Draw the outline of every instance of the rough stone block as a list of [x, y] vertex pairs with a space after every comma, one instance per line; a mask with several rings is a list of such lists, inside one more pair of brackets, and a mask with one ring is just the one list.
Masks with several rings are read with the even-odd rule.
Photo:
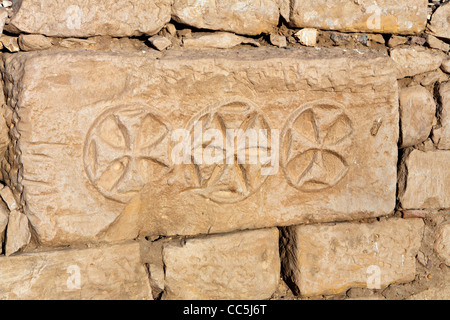
[[258, 35], [262, 33], [269, 33], [278, 25], [280, 14], [280, 10], [287, 1], [285, 0], [262, 0], [258, 1], [248, 0], [207, 0], [203, 1], [189, 0], [174, 0], [172, 18], [178, 22], [198, 28], [227, 31], [248, 35]]
[[[138, 235], [195, 235], [293, 224], [365, 218], [391, 214], [395, 206], [398, 127], [398, 98], [396, 77], [389, 58], [372, 53], [362, 55], [337, 49], [316, 50], [312, 48], [286, 50], [250, 48], [223, 52], [209, 51], [171, 50], [165, 54], [155, 53], [34, 52], [5, 56], [5, 74], [8, 105], [14, 110], [11, 145], [9, 153], [10, 164], [4, 169], [5, 179], [17, 195], [40, 241], [48, 245], [102, 240], [115, 241], [134, 238]], [[181, 145], [180, 132], [185, 134], [185, 143]], [[177, 161], [183, 150], [188, 157]], [[248, 156], [257, 154], [258, 158], [251, 162]], [[212, 139], [207, 132], [216, 134]]]
[[428, 26], [429, 31], [438, 37], [450, 40], [450, 3], [445, 3], [447, 4], [442, 5], [434, 12], [431, 20]]
[[400, 201], [404, 209], [429, 209], [450, 208], [450, 172], [448, 169], [450, 166], [450, 151], [436, 151], [424, 152], [417, 150], [413, 150], [406, 158], [402, 160], [404, 162], [406, 178], [406, 186], [400, 190]]
[[439, 127], [433, 128], [433, 133], [432, 140], [436, 143], [438, 148], [448, 150], [450, 149], [450, 81], [441, 84], [439, 89], [439, 93], [441, 105], [439, 112], [439, 117], [440, 123]]
[[290, 22], [293, 27], [308, 27], [331, 30], [337, 30], [345, 32], [365, 32], [382, 33], [405, 34], [416, 34], [424, 31], [427, 21], [427, 0], [381, 0], [377, 1], [363, 0], [317, 0], [311, 1], [295, 0], [291, 2], [292, 9], [290, 13]]
[[170, 20], [172, 0], [128, 0], [122, 1], [100, 0], [48, 0], [44, 1], [38, 0], [23, 0], [19, 10], [4, 28], [9, 31], [59, 37], [88, 37], [100, 35], [107, 35], [117, 37], [137, 36], [144, 34], [155, 34]]
[[29, 253], [12, 257], [0, 258], [0, 299], [15, 300], [15, 299], [48, 300], [73, 299], [77, 300], [108, 299], [152, 299], [147, 273], [144, 266], [140, 261], [140, 253], [139, 244], [124, 244], [94, 249], [64, 250], [49, 252]]
[[450, 221], [439, 226], [437, 230], [437, 235], [434, 248], [435, 248], [435, 250], [448, 266], [450, 266]]
[[279, 232], [277, 228], [247, 231], [231, 234], [208, 236], [204, 238], [186, 240], [184, 244], [175, 243], [164, 245], [163, 256], [165, 268], [165, 299], [210, 299], [214, 300], [223, 299], [269, 299], [277, 288], [280, 278], [280, 263], [278, 243], [279, 239]]
[[399, 47], [390, 50], [390, 55], [396, 64], [397, 74], [398, 79], [406, 77], [411, 77], [423, 73], [439, 69], [444, 59], [444, 55], [440, 52], [422, 47]]
[[285, 229], [282, 259], [284, 272], [287, 276], [287, 281], [296, 293], [305, 296], [312, 296], [338, 294], [352, 287], [366, 287], [372, 289], [381, 289], [392, 283], [408, 282], [414, 280], [415, 274], [415, 257], [420, 247], [423, 234], [424, 222], [420, 219], [394, 219], [372, 223], [341, 223], [334, 225], [314, 225], [289, 227]]
[[436, 106], [433, 96], [427, 89], [419, 85], [402, 89], [399, 93], [401, 128], [401, 147], [413, 146], [426, 140], [429, 136], [432, 128], [433, 122], [435, 120]]

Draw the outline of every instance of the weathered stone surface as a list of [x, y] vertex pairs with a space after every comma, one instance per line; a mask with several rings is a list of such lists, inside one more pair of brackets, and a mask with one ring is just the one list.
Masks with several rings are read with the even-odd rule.
[[39, 0], [23, 0], [19, 11], [4, 28], [9, 31], [36, 34], [59, 37], [87, 37], [99, 35], [107, 35], [118, 37], [135, 36], [145, 34], [156, 34], [170, 19], [172, 0], [129, 0], [121, 1], [99, 0], [51, 0], [43, 2]]
[[20, 50], [18, 43], [18, 38], [16, 37], [9, 36], [5, 35], [1, 35], [0, 40], [1, 43], [3, 47], [1, 48], [5, 47], [8, 51], [13, 53], [15, 52], [19, 52]]
[[450, 82], [445, 82], [440, 85], [439, 92], [441, 107], [439, 111], [440, 126], [433, 128], [433, 140], [437, 145], [439, 149], [450, 150]]
[[424, 152], [417, 150], [413, 150], [409, 156], [402, 160], [406, 167], [406, 187], [401, 192], [400, 200], [403, 208], [405, 209], [450, 208], [450, 188], [447, 187], [450, 185], [450, 172], [448, 169], [450, 166], [450, 151], [444, 151]]
[[161, 36], [154, 36], [150, 38], [149, 41], [153, 47], [160, 51], [161, 51], [169, 47], [172, 43], [168, 38]]
[[[397, 81], [389, 58], [372, 53], [360, 54], [339, 49], [324, 49], [305, 48], [288, 50], [249, 48], [229, 51], [169, 50], [164, 56], [155, 51], [147, 53], [35, 52], [6, 56], [4, 73], [8, 104], [15, 112], [12, 130], [11, 170], [4, 168], [5, 180], [23, 200], [22, 204], [40, 242], [49, 245], [133, 239], [138, 235], [193, 235], [294, 224], [365, 218], [391, 214], [395, 206], [398, 127], [398, 104]], [[271, 161], [264, 159], [264, 140], [237, 149], [230, 146], [222, 161], [195, 163], [188, 157], [188, 164], [177, 162], [176, 156], [181, 156], [179, 128], [190, 136], [198, 119], [204, 130], [216, 129], [221, 138], [225, 129], [268, 129]], [[260, 154], [256, 164], [238, 164], [244, 152]], [[191, 147], [200, 152], [197, 138]]]
[[427, 44], [432, 48], [438, 49], [442, 51], [447, 52], [450, 50], [450, 45], [440, 40], [432, 35], [427, 35]]
[[436, 252], [444, 261], [449, 267], [450, 265], [450, 221], [439, 226], [436, 232], [437, 236], [436, 238], [435, 247], [434, 247]]
[[445, 3], [447, 4], [442, 5], [434, 12], [431, 20], [427, 28], [431, 31], [431, 33], [438, 37], [444, 38], [450, 40], [450, 3]]
[[9, 187], [5, 186], [0, 186], [0, 196], [1, 198], [11, 211], [14, 210], [18, 209], [19, 206], [18, 205], [15, 198], [13, 193]]
[[408, 282], [414, 280], [415, 274], [415, 257], [420, 247], [423, 234], [424, 222], [420, 219], [394, 219], [381, 222], [370, 223], [341, 223], [334, 225], [319, 225], [297, 226], [287, 228], [284, 235], [286, 244], [282, 258], [283, 268], [289, 283], [296, 293], [305, 296], [313, 296], [335, 294], [340, 293], [352, 287], [383, 288], [392, 283]]
[[295, 36], [302, 45], [309, 46], [315, 46], [317, 42], [318, 33], [317, 29], [311, 28], [303, 28], [305, 29], [300, 30], [294, 34]]
[[285, 36], [276, 34], [271, 34], [269, 39], [271, 44], [280, 48], [283, 48], [287, 46], [287, 40]]
[[414, 295], [409, 298], [408, 300], [450, 300], [450, 279], [446, 280], [441, 285], [436, 288], [430, 288], [420, 293]]
[[319, 0], [311, 1], [295, 0], [290, 2], [292, 7], [290, 18], [290, 24], [295, 27], [308, 27], [331, 30], [337, 30], [347, 32], [365, 32], [382, 33], [405, 34], [416, 34], [422, 32], [425, 28], [427, 20], [427, 0], [381, 0], [377, 1], [363, 0], [356, 1], [350, 0]]
[[438, 69], [441, 65], [443, 61], [443, 55], [439, 54], [434, 51], [420, 47], [403, 47], [401, 48], [397, 48], [391, 49], [390, 55], [396, 64], [397, 70], [397, 75], [398, 79], [406, 77], [410, 77], [419, 74], [431, 71]]
[[178, 243], [164, 245], [163, 256], [165, 268], [165, 299], [209, 299], [213, 300], [224, 299], [268, 299], [277, 289], [280, 278], [280, 263], [278, 243], [279, 239], [279, 233], [277, 228], [261, 230], [254, 230], [231, 234], [208, 236], [201, 239], [189, 239], [182, 245]]
[[17, 256], [5, 258], [0, 258], [0, 299], [64, 300], [71, 299], [79, 300], [106, 299], [152, 299], [151, 291], [144, 265], [140, 262], [139, 245], [131, 243], [93, 249], [69, 250], [64, 250], [49, 252], [29, 253]]
[[428, 90], [421, 86], [413, 86], [400, 90], [399, 96], [400, 106], [401, 140], [401, 147], [413, 146], [426, 140], [430, 134], [435, 117], [436, 105], [432, 94]]
[[9, 212], [5, 206], [1, 204], [0, 205], [0, 254], [4, 253], [3, 252], [3, 244], [5, 237], [5, 233], [6, 227], [8, 223], [9, 217]]
[[450, 59], [448, 56], [447, 59], [444, 60], [441, 66], [441, 68], [444, 72], [449, 73], [450, 73]]
[[31, 234], [27, 217], [24, 214], [17, 210], [11, 210], [9, 217], [9, 221], [7, 229], [5, 252], [6, 256], [9, 256], [21, 250], [28, 245], [31, 239]]
[[248, 0], [207, 0], [203, 1], [181, 0], [174, 0], [172, 12], [172, 18], [178, 22], [202, 29], [208, 29], [234, 32], [239, 34], [250, 35], [258, 35], [262, 33], [269, 33], [277, 26], [280, 15], [280, 8], [283, 8], [285, 0], [262, 0], [258, 1]]
[[49, 49], [52, 45], [52, 40], [42, 35], [23, 35], [23, 34], [19, 36], [18, 41], [19, 46], [22, 51], [29, 51], [42, 50]]
[[226, 32], [218, 32], [211, 34], [206, 35], [202, 35], [192, 38], [185, 38], [183, 41], [183, 46], [186, 48], [193, 48], [197, 49], [214, 48], [221, 49], [232, 48], [238, 45], [243, 44], [249, 44], [258, 47], [261, 45], [255, 40], [230, 33]]

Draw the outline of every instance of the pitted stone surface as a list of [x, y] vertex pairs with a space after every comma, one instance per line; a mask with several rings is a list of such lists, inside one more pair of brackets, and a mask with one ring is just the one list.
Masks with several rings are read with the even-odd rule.
[[12, 257], [0, 257], [0, 299], [13, 300], [65, 300], [69, 299], [84, 300], [106, 299], [110, 300], [121, 299], [152, 299], [151, 291], [144, 265], [140, 261], [139, 244], [121, 244], [108, 247], [89, 249], [83, 249], [63, 250], [48, 252], [28, 253]]
[[279, 239], [279, 233], [277, 228], [247, 231], [231, 234], [209, 236], [198, 239], [189, 239], [183, 244], [178, 243], [166, 244], [163, 250], [163, 256], [165, 268], [165, 299], [209, 299], [213, 300], [222, 299], [269, 299], [277, 288], [280, 277], [280, 263], [278, 243]]
[[309, 27], [321, 29], [336, 30], [347, 32], [362, 32], [383, 33], [406, 34], [416, 34], [424, 31], [427, 20], [427, 0], [381, 0], [377, 1], [365, 0], [319, 0], [311, 1], [295, 0], [291, 2], [292, 9], [290, 13], [290, 22], [293, 27]]
[[407, 282], [414, 280], [415, 274], [415, 257], [420, 247], [423, 235], [424, 224], [421, 219], [394, 219], [381, 222], [369, 223], [339, 223], [335, 225], [316, 225], [288, 227], [284, 234], [284, 244], [282, 258], [284, 273], [288, 282], [295, 292], [304, 296], [313, 296], [338, 294], [352, 287], [366, 287], [372, 289], [381, 289], [392, 283]]
[[406, 168], [405, 172], [406, 176], [406, 184], [405, 189], [401, 191], [400, 199], [403, 209], [429, 209], [450, 208], [450, 188], [447, 187], [450, 185], [450, 172], [448, 169], [450, 165], [450, 151], [434, 151], [424, 152], [417, 150], [413, 150], [403, 161]]
[[[338, 49], [305, 50], [243, 49], [226, 52], [173, 50], [166, 53], [124, 53], [54, 52], [22, 53], [4, 58], [8, 104], [14, 111], [10, 156], [12, 169], [4, 177], [17, 196], [22, 192], [24, 209], [39, 240], [49, 245], [133, 239], [138, 235], [195, 235], [292, 224], [368, 218], [390, 214], [395, 206], [398, 127], [398, 99], [396, 77], [389, 58], [370, 52], [363, 56]], [[189, 157], [177, 163], [174, 158], [184, 147], [192, 153], [223, 155], [221, 161], [195, 163]], [[227, 138], [223, 144], [201, 135], [201, 140], [195, 134], [195, 122], [201, 123], [203, 133], [214, 131]], [[250, 131], [263, 133], [258, 141], [228, 149], [228, 142], [244, 139]], [[180, 128], [191, 137], [182, 149], [176, 134]], [[257, 163], [248, 163], [249, 154], [259, 155]], [[234, 140], [227, 136], [227, 129], [236, 130]]]
[[276, 27], [279, 21], [280, 13], [280, 9], [289, 2], [285, 0], [262, 0], [258, 1], [248, 0], [208, 0], [204, 1], [180, 0], [174, 0], [172, 18], [178, 22], [198, 28], [227, 31], [248, 35], [258, 35], [262, 33], [268, 33]]
[[20, 9], [5, 28], [6, 30], [57, 37], [87, 37], [101, 35], [107, 35], [117, 37], [137, 36], [144, 34], [155, 34], [170, 20], [172, 0], [129, 0], [121, 1], [99, 0], [49, 0], [45, 1], [35, 0], [23, 0]]

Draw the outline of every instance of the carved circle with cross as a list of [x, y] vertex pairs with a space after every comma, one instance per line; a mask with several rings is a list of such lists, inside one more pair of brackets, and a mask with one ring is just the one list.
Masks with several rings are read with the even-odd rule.
[[281, 153], [281, 166], [290, 185], [303, 191], [319, 191], [336, 185], [346, 174], [348, 170], [348, 164], [341, 152], [344, 146], [349, 144], [353, 130], [352, 123], [339, 104], [328, 101], [319, 101], [308, 103], [298, 108], [289, 118], [281, 135], [282, 142]]
[[171, 169], [171, 163], [169, 155], [170, 137], [171, 128], [161, 115], [150, 107], [145, 105], [126, 105], [107, 110], [96, 119], [87, 134], [84, 152], [84, 161], [85, 169], [90, 180], [100, 193], [106, 197], [126, 204], [133, 197], [147, 184], [157, 180]]

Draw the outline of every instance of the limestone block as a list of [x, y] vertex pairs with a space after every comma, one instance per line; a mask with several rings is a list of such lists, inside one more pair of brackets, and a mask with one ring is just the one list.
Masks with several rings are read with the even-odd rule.
[[29, 222], [27, 218], [24, 214], [17, 210], [10, 211], [9, 219], [6, 236], [5, 255], [9, 256], [19, 251], [28, 245], [31, 239], [31, 234], [29, 226]]
[[140, 261], [139, 244], [130, 243], [92, 249], [84, 249], [62, 250], [50, 252], [29, 253], [17, 256], [0, 258], [0, 299], [14, 300], [18, 299], [45, 300], [65, 300], [70, 299], [81, 300], [104, 299], [152, 299], [151, 291], [145, 267]]
[[390, 55], [396, 64], [397, 74], [398, 79], [406, 77], [411, 77], [415, 75], [439, 69], [444, 59], [444, 55], [432, 50], [419, 47], [403, 47], [391, 49]]
[[280, 277], [280, 263], [278, 243], [279, 239], [279, 232], [277, 228], [271, 228], [230, 234], [209, 236], [199, 239], [189, 239], [182, 245], [178, 243], [166, 244], [163, 250], [163, 256], [165, 268], [165, 299], [221, 300], [238, 299], [246, 300], [251, 299], [269, 299], [276, 290]]
[[172, 0], [129, 0], [121, 1], [99, 0], [48, 0], [44, 1], [38, 0], [23, 0], [20, 9], [5, 27], [7, 31], [36, 34], [58, 37], [89, 37], [99, 35], [109, 35], [115, 37], [137, 36], [144, 34], [152, 35], [158, 32], [170, 19]]
[[216, 32], [211, 34], [203, 35], [191, 38], [185, 38], [183, 41], [183, 45], [185, 48], [189, 48], [204, 49], [209, 48], [225, 49], [232, 48], [238, 45], [243, 44], [249, 44], [254, 46], [259, 47], [260, 45], [256, 40], [226, 32]]
[[307, 48], [280, 51], [274, 48], [247, 48], [227, 51], [199, 50], [169, 50], [164, 56], [154, 50], [147, 53], [124, 52], [118, 53], [76, 51], [34, 52], [5, 56], [4, 71], [8, 104], [14, 110], [10, 162], [4, 172], [7, 183], [16, 192], [41, 244], [52, 245], [133, 239], [138, 235], [192, 235], [269, 227], [282, 225], [366, 218], [391, 214], [395, 207], [398, 128], [398, 103], [397, 82], [390, 58], [372, 53], [362, 55], [335, 48], [318, 50]]
[[346, 32], [366, 32], [381, 33], [404, 34], [417, 34], [422, 32], [425, 28], [427, 20], [427, 0], [381, 0], [377, 1], [365, 0], [317, 0], [311, 1], [295, 0], [291, 2], [290, 24], [295, 27], [307, 27], [330, 30], [336, 30]]
[[287, 280], [296, 293], [305, 296], [312, 296], [338, 294], [352, 287], [364, 287], [372, 289], [381, 289], [392, 283], [399, 283], [412, 281], [415, 277], [415, 257], [420, 247], [423, 234], [424, 222], [420, 219], [393, 219], [380, 222], [370, 223], [341, 223], [334, 225], [314, 225], [289, 227], [285, 230], [284, 241], [286, 245], [282, 259], [284, 272], [287, 276]]
[[26, 51], [42, 50], [49, 49], [52, 45], [52, 40], [42, 35], [36, 34], [38, 35], [23, 35], [23, 34], [19, 36], [18, 41], [19, 46], [21, 50]]
[[400, 106], [401, 134], [402, 138], [401, 147], [413, 146], [426, 140], [430, 134], [435, 117], [436, 109], [436, 104], [432, 94], [425, 88], [419, 85], [402, 89], [399, 94]]
[[445, 82], [440, 85], [439, 92], [439, 96], [441, 104], [440, 113], [439, 111], [440, 126], [433, 128], [433, 140], [437, 145], [438, 148], [448, 150], [450, 149], [450, 82]]
[[234, 32], [239, 34], [250, 35], [258, 35], [262, 33], [269, 33], [278, 25], [280, 14], [280, 9], [285, 8], [286, 4], [289, 0], [262, 0], [258, 1], [248, 0], [207, 0], [203, 1], [189, 0], [174, 0], [172, 12], [172, 18], [177, 22], [199, 28]]
[[429, 209], [450, 208], [450, 176], [450, 172], [448, 169], [450, 166], [450, 151], [436, 151], [424, 152], [417, 150], [413, 150], [409, 156], [402, 160], [406, 168], [406, 185], [405, 189], [401, 191], [400, 195], [401, 204], [404, 209]]
[[435, 245], [435, 250], [448, 266], [450, 266], [450, 223], [445, 223], [441, 225], [440, 225], [437, 230], [437, 235]]
[[431, 20], [428, 27], [431, 33], [438, 37], [450, 40], [450, 3], [445, 3], [447, 4], [442, 5], [434, 12]]

